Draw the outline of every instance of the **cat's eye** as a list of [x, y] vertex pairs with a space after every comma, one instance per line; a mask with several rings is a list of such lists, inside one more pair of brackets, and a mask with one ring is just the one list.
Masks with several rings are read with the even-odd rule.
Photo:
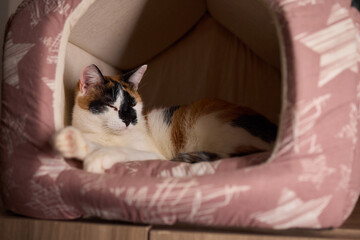
[[105, 105], [109, 107], [115, 109], [113, 110], [118, 111], [118, 108], [112, 105], [105, 103]]

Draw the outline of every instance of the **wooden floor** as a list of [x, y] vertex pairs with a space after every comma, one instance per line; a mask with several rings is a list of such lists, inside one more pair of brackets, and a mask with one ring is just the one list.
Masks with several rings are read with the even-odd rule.
[[360, 239], [360, 201], [359, 200], [356, 208], [350, 217], [341, 228], [326, 230], [292, 230], [276, 231], [253, 229], [226, 228], [208, 228], [189, 226], [177, 226], [167, 227], [144, 225], [136, 225], [119, 222], [97, 221], [87, 221], [83, 220], [79, 221], [54, 221], [33, 219], [19, 216], [0, 210], [0, 240], [58, 240], [62, 239], [71, 240], [169, 240], [213, 240], [217, 239], [226, 240], [233, 240], [237, 239], [242, 240], [304, 240], [337, 239], [341, 240], [350, 239]]

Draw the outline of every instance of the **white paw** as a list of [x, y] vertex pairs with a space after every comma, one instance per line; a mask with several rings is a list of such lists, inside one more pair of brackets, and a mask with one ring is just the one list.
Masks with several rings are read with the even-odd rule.
[[118, 162], [122, 162], [126, 161], [126, 156], [123, 152], [116, 148], [110, 147], [105, 147], [98, 150], [91, 153], [91, 154], [87, 155], [84, 161], [84, 170], [89, 172], [98, 173], [104, 173], [105, 171], [106, 170], [111, 168], [114, 164]]
[[88, 146], [85, 140], [80, 131], [73, 127], [69, 126], [61, 130], [54, 136], [53, 145], [54, 145], [54, 149], [60, 153], [63, 157], [69, 158], [73, 158], [84, 159], [88, 152]]

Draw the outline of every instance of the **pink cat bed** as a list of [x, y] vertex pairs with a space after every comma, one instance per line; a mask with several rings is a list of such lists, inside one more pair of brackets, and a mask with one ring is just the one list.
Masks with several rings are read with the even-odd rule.
[[[350, 7], [350, 0], [304, 1], [272, 0], [234, 1], [209, 0], [205, 1], [183, 0], [170, 1], [64, 0], [59, 1], [25, 0], [9, 23], [5, 39], [2, 90], [1, 139], [1, 197], [7, 209], [19, 214], [45, 219], [74, 219], [84, 217], [95, 217], [153, 224], [173, 224], [179, 222], [192, 224], [273, 228], [278, 229], [299, 227], [312, 228], [325, 228], [338, 226], [350, 215], [360, 192], [359, 129], [359, 48], [359, 13]], [[147, 107], [183, 104], [207, 96], [217, 97], [254, 108], [280, 126], [275, 147], [272, 152], [192, 165], [158, 160], [117, 164], [107, 174], [92, 174], [70, 165], [52, 152], [49, 142], [55, 131], [70, 123], [74, 88], [82, 68], [92, 63], [97, 64], [104, 74], [110, 75], [148, 63], [148, 71], [140, 86], [144, 102]]]

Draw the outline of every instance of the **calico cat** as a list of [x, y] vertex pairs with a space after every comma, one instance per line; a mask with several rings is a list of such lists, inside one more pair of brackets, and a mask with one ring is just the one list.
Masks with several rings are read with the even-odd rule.
[[137, 88], [148, 66], [144, 65], [129, 74], [114, 76], [103, 76], [100, 70], [94, 65], [83, 68], [75, 93], [75, 104], [73, 110], [72, 125], [61, 130], [54, 137], [54, 148], [63, 156], [69, 158], [77, 158], [84, 161], [84, 169], [91, 172], [101, 173], [110, 168], [114, 163], [119, 162], [138, 160], [163, 159], [193, 163], [249, 154], [264, 151], [271, 149], [277, 135], [277, 127], [263, 116], [248, 108], [239, 106], [218, 99], [205, 99], [186, 105], [154, 109], [147, 112], [143, 111], [143, 104]]

